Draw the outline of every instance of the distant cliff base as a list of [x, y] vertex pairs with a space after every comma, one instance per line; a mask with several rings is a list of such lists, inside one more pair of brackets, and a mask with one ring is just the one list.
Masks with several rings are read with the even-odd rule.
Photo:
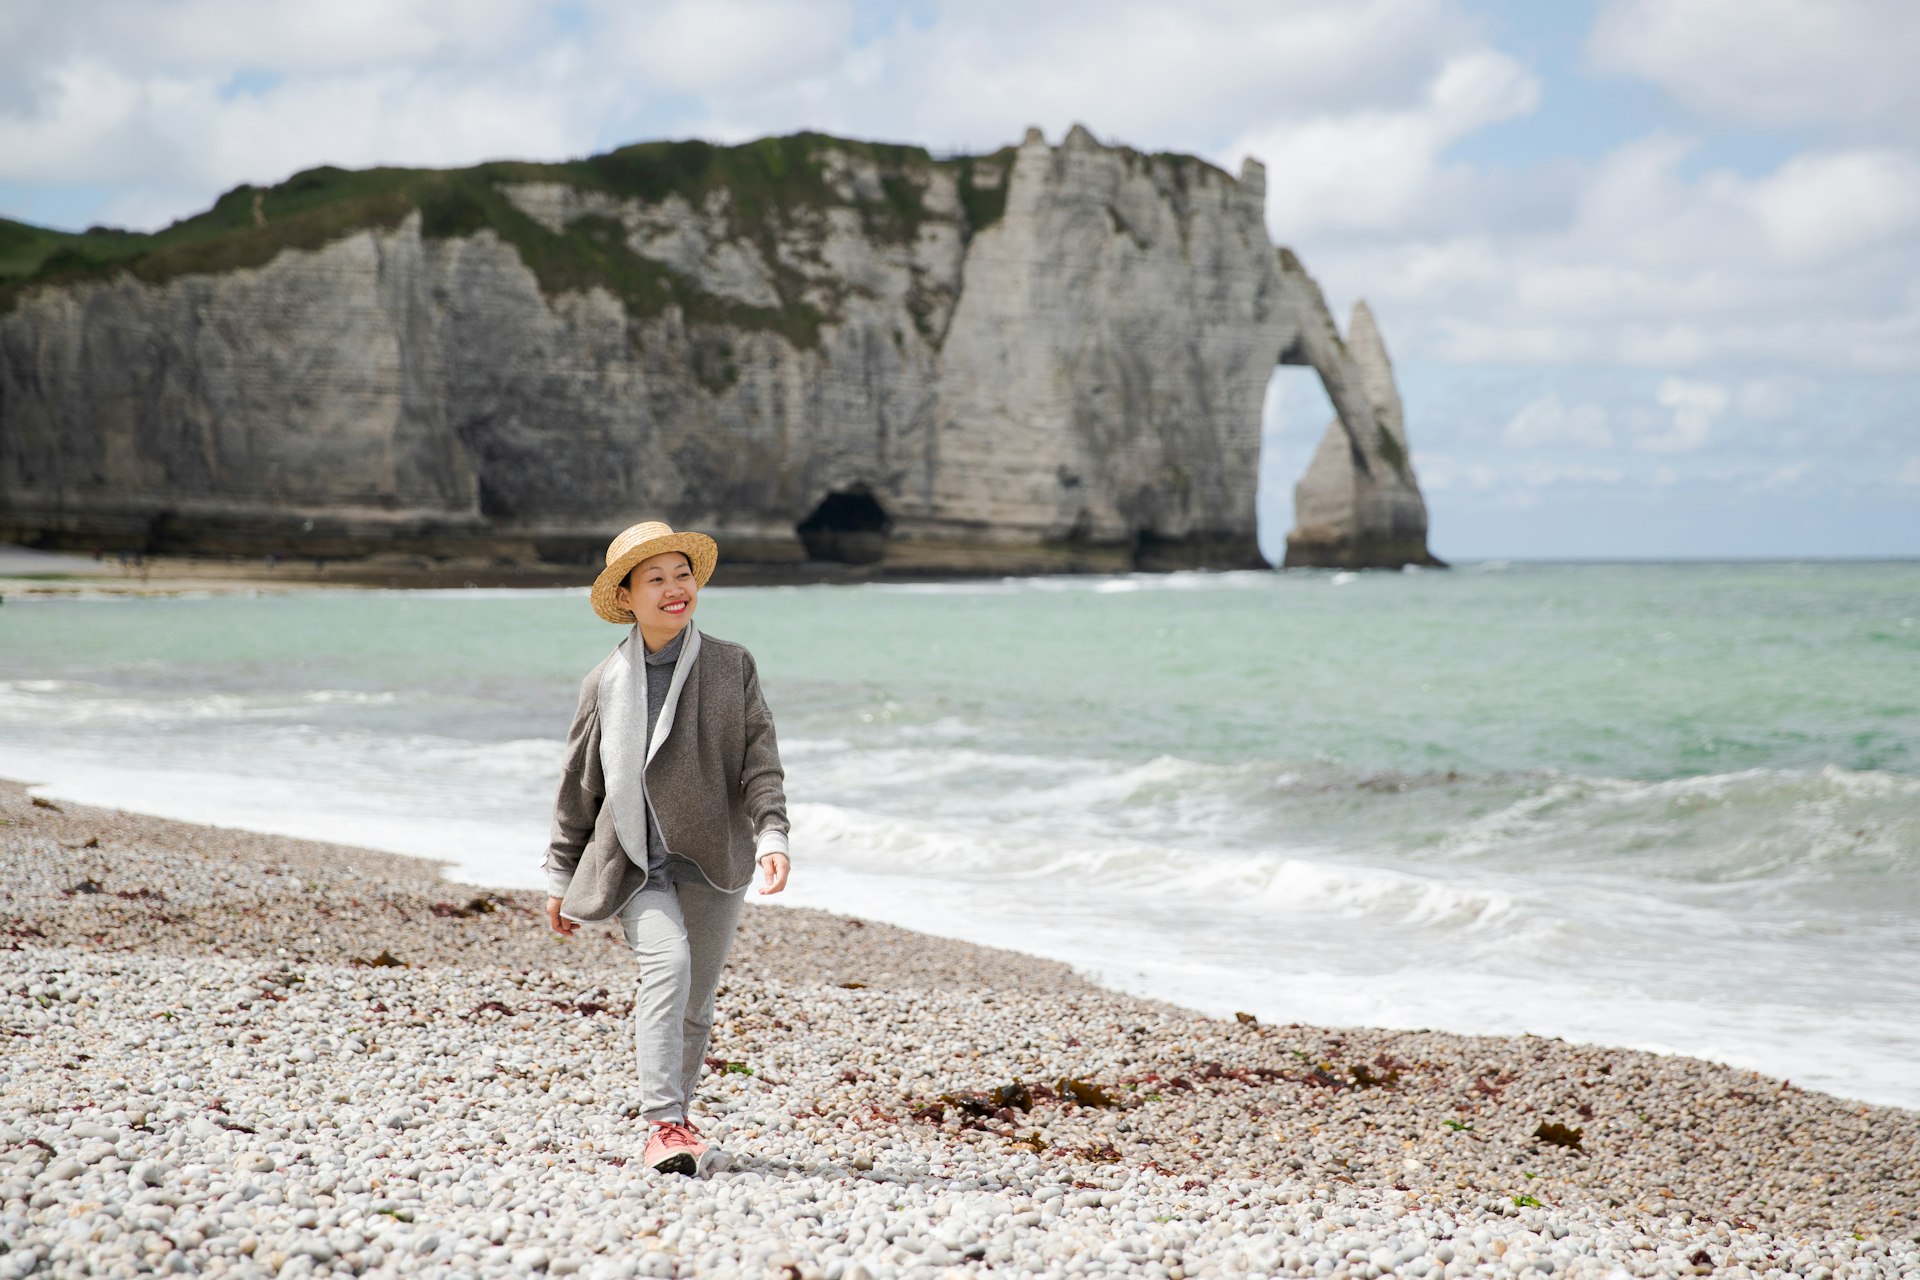
[[1350, 537], [1329, 541], [1309, 541], [1290, 536], [1287, 542], [1282, 568], [1395, 569], [1411, 565], [1430, 568], [1448, 568], [1448, 564], [1431, 553], [1426, 547], [1424, 538]]
[[[0, 516], [0, 540], [39, 549], [127, 556], [324, 563], [335, 578], [416, 576], [429, 583], [448, 576], [493, 582], [588, 580], [618, 528], [502, 530], [477, 521], [342, 516], [337, 513], [256, 513], [206, 510], [43, 513], [13, 502]], [[797, 582], [1265, 568], [1266, 564], [1252, 538], [1229, 535], [1169, 539], [1144, 534], [1124, 543], [1078, 539], [1014, 542], [987, 538], [854, 535], [866, 545], [764, 533], [714, 529], [721, 550], [722, 582]]]

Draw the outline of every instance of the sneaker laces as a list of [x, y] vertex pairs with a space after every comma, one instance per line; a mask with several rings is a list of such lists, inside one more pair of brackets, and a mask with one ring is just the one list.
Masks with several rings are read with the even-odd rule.
[[671, 1148], [694, 1148], [700, 1145], [697, 1136], [699, 1130], [690, 1122], [665, 1122], [655, 1124], [656, 1136], [664, 1146]]

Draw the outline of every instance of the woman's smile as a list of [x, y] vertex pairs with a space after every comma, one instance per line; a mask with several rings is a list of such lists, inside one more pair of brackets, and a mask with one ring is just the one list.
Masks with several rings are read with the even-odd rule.
[[683, 552], [669, 551], [639, 562], [615, 593], [618, 604], [630, 612], [639, 625], [647, 652], [652, 652], [669, 642], [687, 626], [696, 607], [700, 586], [689, 557]]

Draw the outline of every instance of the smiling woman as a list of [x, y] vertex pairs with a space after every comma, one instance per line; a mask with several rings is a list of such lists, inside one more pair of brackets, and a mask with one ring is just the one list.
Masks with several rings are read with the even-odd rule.
[[709, 536], [650, 522], [631, 526], [612, 541], [591, 597], [597, 614], [610, 622], [633, 624], [628, 637], [585, 678], [569, 739], [546, 866], [549, 879], [548, 923], [566, 936], [585, 922], [617, 920], [641, 970], [634, 1012], [638, 1063], [638, 1113], [653, 1126], [643, 1157], [656, 1170], [694, 1175], [706, 1150], [688, 1116], [714, 1013], [715, 994], [756, 860], [764, 876], [763, 895], [781, 892], [788, 876], [786, 801], [776, 739], [751, 655], [740, 645], [701, 636], [692, 622], [700, 591], [717, 565], [717, 546]]

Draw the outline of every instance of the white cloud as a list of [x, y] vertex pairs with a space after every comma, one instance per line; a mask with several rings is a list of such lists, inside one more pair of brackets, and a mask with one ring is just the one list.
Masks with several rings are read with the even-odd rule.
[[1898, 483], [1904, 486], [1920, 487], [1920, 454], [1909, 455], [1898, 477]]
[[164, 78], [132, 83], [92, 66], [63, 70], [51, 107], [55, 129], [36, 128], [0, 117], [0, 154], [9, 156], [9, 177], [89, 181], [91, 167], [112, 162], [129, 185], [102, 213], [107, 220], [146, 226], [206, 207], [211, 194], [245, 181], [274, 181], [296, 169], [326, 163], [343, 165], [469, 163], [505, 155], [565, 155], [575, 131], [554, 102], [476, 81], [427, 78], [387, 69], [291, 80], [273, 91], [238, 102], [224, 100], [213, 78]]
[[1669, 369], [1755, 359], [1800, 368], [1920, 370], [1920, 155], [1886, 150], [1844, 149], [1802, 154], [1756, 177], [1718, 168], [1690, 173], [1696, 143], [1658, 133], [1619, 146], [1573, 180], [1569, 214], [1555, 226], [1372, 239], [1323, 234], [1307, 256], [1334, 294], [1364, 291], [1382, 315], [1396, 318], [1395, 349], [1405, 358], [1435, 357], [1455, 363], [1620, 364]]
[[[739, 94], [758, 95], [777, 85], [800, 89], [813, 77], [831, 77], [843, 68], [852, 16], [849, 5], [833, 0], [800, 5], [781, 0], [683, 0], [638, 4], [615, 0], [595, 0], [592, 44], [599, 73], [618, 73], [648, 94], [689, 94], [725, 100]], [[788, 131], [762, 125], [754, 133]]]
[[611, 105], [618, 86], [578, 83], [580, 47], [554, 38], [542, 6], [530, 0], [356, 0], [328, 5], [256, 4], [230, 0], [182, 0], [161, 4], [111, 0], [81, 8], [29, 1], [10, 10], [0, 37], [0, 79], [9, 79], [12, 92], [0, 96], [0, 182], [108, 187], [114, 193], [96, 217], [146, 227], [205, 208], [217, 192], [243, 181], [266, 182], [317, 164], [463, 164], [503, 155], [560, 156], [580, 151], [583, 120]]
[[1424, 492], [1440, 492], [1455, 490], [1486, 491], [1500, 485], [1502, 481], [1501, 471], [1484, 462], [1464, 462], [1449, 454], [1415, 449], [1412, 461]]
[[[1206, 152], [1234, 166], [1240, 155], [1220, 143], [1245, 129], [1247, 121], [1391, 108], [1417, 102], [1435, 67], [1452, 55], [1484, 45], [1473, 24], [1451, 0], [1308, 0], [1279, 6], [1254, 0], [1222, 0], [1174, 6], [1143, 0], [1067, 0], [1038, 6], [1019, 0], [975, 0], [943, 5], [922, 26], [901, 22], [875, 43], [885, 56], [862, 83], [836, 86], [816, 102], [811, 116], [823, 127], [923, 140], [933, 145], [995, 146], [1017, 138], [1026, 124], [1039, 124], [1055, 137], [1074, 121], [1136, 145]], [[795, 97], [780, 85], [761, 103], [733, 104], [735, 117]]]
[[1622, 467], [1551, 463], [1539, 461], [1499, 464], [1462, 460], [1450, 454], [1416, 450], [1413, 461], [1424, 492], [1466, 491], [1494, 495], [1531, 504], [1539, 491], [1569, 485], [1613, 486], [1629, 482], [1632, 473]]
[[1622, 145], [1604, 157], [1583, 183], [1565, 240], [1551, 246], [1574, 255], [1537, 266], [1520, 288], [1522, 298], [1542, 305], [1554, 298], [1567, 310], [1638, 313], [1659, 302], [1697, 313], [1739, 304], [1795, 271], [1896, 243], [1908, 228], [1920, 227], [1920, 157], [1888, 149], [1809, 152], [1792, 157], [1770, 173], [1751, 178], [1720, 168], [1689, 175], [1688, 165], [1699, 144], [1695, 140], [1657, 133]]
[[256, 0], [90, 0], [84, 7], [57, 0], [11, 0], [0, 12], [0, 73], [17, 86], [41, 70], [85, 59], [113, 66], [130, 77], [208, 75], [224, 79], [241, 70], [281, 75], [365, 70], [377, 67], [420, 68], [519, 57], [548, 25], [547, 6], [538, 0], [332, 0], [328, 4], [261, 3]]
[[1732, 400], [1726, 388], [1716, 383], [1671, 376], [1662, 380], [1655, 392], [1655, 402], [1671, 411], [1671, 425], [1662, 432], [1642, 436], [1635, 441], [1635, 447], [1643, 451], [1661, 453], [1683, 453], [1697, 451], [1707, 444], [1716, 420]]
[[1907, 0], [1610, 0], [1601, 7], [1590, 40], [1590, 53], [1598, 66], [1650, 79], [1687, 106], [1708, 116], [1752, 124], [1798, 127], [1813, 122], [1838, 125], [1872, 134], [1884, 132], [1920, 136], [1914, 69], [1920, 62], [1920, 9]]
[[1472, 203], [1466, 176], [1441, 162], [1447, 147], [1486, 126], [1533, 111], [1539, 99], [1540, 83], [1515, 60], [1488, 48], [1458, 52], [1432, 69], [1423, 100], [1400, 109], [1311, 114], [1302, 118], [1282, 119], [1239, 137], [1225, 151], [1259, 156], [1270, 168], [1268, 219], [1275, 238], [1291, 244], [1326, 229], [1403, 232]]
[[1626, 481], [1628, 472], [1618, 467], [1571, 465], [1555, 465], [1535, 462], [1526, 464], [1515, 474], [1519, 481], [1530, 488], [1538, 489], [1563, 484], [1584, 484], [1615, 485]]
[[1812, 464], [1805, 459], [1773, 467], [1752, 486], [1755, 492], [1775, 492], [1793, 488], [1809, 474]]
[[1818, 265], [1920, 232], [1920, 158], [1909, 152], [1882, 148], [1796, 156], [1747, 192], [1753, 212], [1770, 247], [1781, 259]]
[[1771, 421], [1787, 418], [1796, 410], [1803, 394], [1803, 380], [1775, 375], [1744, 380], [1736, 392], [1736, 402], [1739, 413], [1746, 418], [1758, 421]]
[[1503, 430], [1501, 438], [1504, 443], [1518, 447], [1536, 447], [1564, 445], [1603, 449], [1611, 446], [1614, 438], [1607, 424], [1607, 411], [1593, 402], [1583, 402], [1569, 407], [1554, 393], [1528, 402], [1516, 413]]
[[[29, 0], [0, 21], [0, 182], [103, 185], [116, 191], [103, 215], [146, 227], [205, 208], [217, 192], [243, 181], [267, 182], [316, 164], [457, 166], [505, 156], [561, 158], [594, 150], [607, 123], [678, 111], [706, 117], [702, 94], [728, 100], [809, 75], [830, 76], [843, 57], [852, 19], [845, 4], [772, 0], [678, 0], [587, 6], [573, 24], [538, 0], [354, 0], [319, 5], [250, 3], [245, 0], [104, 1], [86, 8]], [[761, 132], [783, 132], [804, 124], [790, 116], [765, 120]], [[679, 131], [637, 125], [615, 141]]]

